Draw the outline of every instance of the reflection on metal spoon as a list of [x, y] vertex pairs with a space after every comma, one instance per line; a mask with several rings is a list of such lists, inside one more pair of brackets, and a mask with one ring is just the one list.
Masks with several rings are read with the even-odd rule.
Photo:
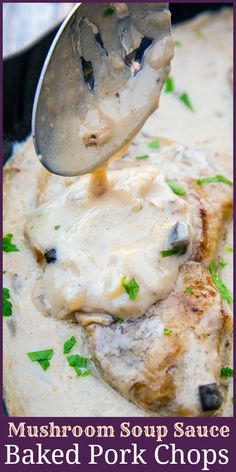
[[52, 172], [62, 175], [78, 175], [92, 171], [119, 151], [131, 140], [158, 105], [160, 92], [170, 67], [170, 62], [173, 56], [173, 41], [170, 29], [170, 16], [167, 4], [118, 4], [113, 5], [112, 15], [108, 17], [104, 14], [105, 4], [87, 4], [77, 5], [70, 16], [66, 20], [54, 41], [42, 72], [35, 99], [32, 127], [35, 147], [43, 165]]

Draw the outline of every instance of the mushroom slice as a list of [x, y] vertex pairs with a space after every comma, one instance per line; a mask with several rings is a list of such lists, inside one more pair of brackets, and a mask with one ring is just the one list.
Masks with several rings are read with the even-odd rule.
[[172, 228], [169, 237], [168, 245], [172, 250], [172, 248], [176, 248], [179, 250], [179, 254], [185, 254], [188, 246], [190, 242], [190, 230], [189, 226], [185, 223], [177, 221], [175, 225]]
[[109, 326], [114, 320], [112, 316], [107, 314], [101, 313], [75, 313], [75, 318], [78, 323], [83, 327], [88, 327], [90, 324], [95, 323], [99, 325], [105, 326]]

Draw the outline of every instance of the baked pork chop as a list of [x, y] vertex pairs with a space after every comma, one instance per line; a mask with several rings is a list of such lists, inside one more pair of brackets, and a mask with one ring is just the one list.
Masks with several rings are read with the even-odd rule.
[[[224, 231], [226, 222], [232, 213], [232, 192], [230, 186], [221, 182], [212, 182], [206, 185], [199, 185], [200, 181], [192, 178], [190, 169], [190, 177], [186, 179], [186, 169], [188, 165], [187, 150], [179, 148], [168, 149], [168, 161], [164, 151], [159, 163], [161, 169], [168, 165], [168, 178], [182, 184], [186, 190], [185, 198], [192, 208], [194, 217], [195, 237], [192, 249], [191, 260], [180, 267], [180, 272], [174, 289], [167, 298], [153, 305], [145, 315], [135, 320], [130, 320], [120, 323], [106, 315], [88, 315], [82, 314], [76, 315], [78, 321], [87, 328], [93, 358], [103, 378], [126, 398], [140, 407], [162, 416], [196, 416], [221, 415], [227, 396], [227, 384], [220, 376], [221, 368], [229, 363], [231, 344], [230, 332], [232, 328], [232, 321], [213, 281], [209, 269], [209, 263], [217, 258], [217, 254]], [[214, 171], [209, 163], [205, 162], [198, 175], [213, 175]], [[178, 165], [185, 176], [181, 179], [176, 179]]]
[[[26, 230], [31, 246], [45, 258], [42, 274], [36, 285], [34, 301], [40, 312], [62, 319], [76, 319], [86, 330], [92, 357], [103, 378], [123, 396], [145, 410], [157, 415], [172, 416], [200, 416], [220, 414], [226, 401], [225, 385], [220, 376], [221, 368], [228, 364], [227, 358], [231, 342], [229, 335], [231, 320], [218, 289], [226, 289], [226, 302], [231, 303], [231, 296], [217, 275], [218, 250], [225, 228], [225, 224], [232, 213], [232, 183], [209, 163], [202, 153], [189, 149], [182, 145], [173, 144], [164, 147], [149, 160], [148, 165], [140, 164], [129, 155], [112, 163], [108, 172], [111, 185], [100, 197], [90, 197], [88, 177], [72, 181], [69, 189], [63, 190], [59, 199], [52, 198], [38, 209], [36, 214], [28, 223]], [[138, 280], [140, 287], [139, 295], [133, 300], [129, 298], [120, 281], [119, 276], [123, 270], [129, 270], [128, 275]], [[63, 211], [67, 217], [59, 235], [51, 229]], [[44, 194], [50, 191], [50, 176]], [[90, 284], [96, 272], [95, 288]]]
[[129, 400], [141, 407], [155, 414], [166, 416], [201, 416], [219, 414], [226, 398], [224, 386], [220, 378], [220, 371], [223, 359], [227, 358], [227, 353], [230, 346], [229, 337], [230, 319], [224, 308], [218, 292], [214, 286], [210, 274], [200, 263], [188, 262], [182, 266], [175, 288], [166, 299], [152, 306], [143, 317], [122, 323], [114, 322], [109, 326], [104, 326], [92, 323], [87, 328], [94, 360], [104, 379], [108, 382]]

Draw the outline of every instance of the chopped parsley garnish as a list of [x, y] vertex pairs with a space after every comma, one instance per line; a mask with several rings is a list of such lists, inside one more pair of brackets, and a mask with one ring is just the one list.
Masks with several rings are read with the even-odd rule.
[[77, 367], [76, 365], [74, 368], [74, 369], [77, 375], [81, 377], [85, 377], [91, 375], [92, 375], [92, 371], [89, 369], [82, 370], [82, 369]]
[[182, 251], [183, 249], [180, 247], [174, 247], [170, 249], [166, 249], [161, 251], [162, 257], [166, 257], [174, 255], [179, 255]]
[[172, 332], [172, 330], [167, 328], [164, 328], [164, 334], [166, 335], [170, 335]]
[[220, 375], [221, 377], [232, 378], [233, 376], [233, 369], [229, 367], [225, 367], [221, 369]]
[[50, 364], [49, 360], [45, 359], [46, 360], [41, 360], [37, 361], [42, 368], [43, 370], [47, 370], [49, 368]]
[[160, 148], [160, 140], [154, 140], [148, 143], [148, 147], [152, 149], [156, 149]]
[[149, 155], [145, 154], [146, 155], [141, 155], [136, 157], [137, 160], [145, 160], [149, 158]]
[[126, 282], [126, 278], [124, 275], [122, 278], [121, 276], [120, 282], [121, 284], [124, 288], [132, 301], [134, 301], [137, 299], [139, 291], [139, 286], [133, 277], [130, 281], [131, 282]]
[[180, 196], [182, 196], [186, 195], [186, 190], [180, 185], [170, 180], [167, 180], [166, 178], [166, 182], [171, 189], [174, 193]]
[[68, 354], [76, 343], [76, 338], [73, 336], [71, 336], [66, 342], [65, 340], [63, 352], [64, 354]]
[[210, 183], [219, 182], [227, 184], [227, 185], [232, 186], [233, 184], [233, 182], [221, 175], [215, 175], [215, 176], [198, 179], [197, 178], [197, 183], [200, 185], [204, 185]]
[[4, 288], [3, 286], [2, 292], [3, 296], [2, 294], [3, 301], [2, 299], [3, 316], [5, 317], [9, 317], [12, 316], [12, 304], [10, 298], [10, 292], [8, 288]]
[[116, 321], [120, 324], [123, 324], [125, 320], [123, 319], [119, 319]]
[[19, 252], [19, 250], [16, 245], [12, 243], [13, 236], [14, 235], [10, 233], [3, 237], [3, 251], [6, 252]]
[[174, 92], [174, 81], [172, 77], [170, 76], [168, 77], [167, 78], [165, 84], [164, 92], [166, 93], [170, 93]]
[[32, 362], [38, 362], [43, 369], [43, 370], [47, 370], [48, 369], [50, 365], [50, 361], [53, 355], [54, 351], [53, 349], [46, 349], [48, 350], [36, 351], [27, 353], [28, 356]]
[[218, 275], [217, 272], [216, 266], [214, 262], [211, 262], [210, 267], [210, 271], [213, 281], [219, 292], [222, 299], [225, 300], [230, 304], [232, 303], [232, 297], [227, 287], [222, 281]]
[[225, 248], [225, 252], [229, 253], [233, 253], [233, 248], [230, 246], [226, 246]]
[[88, 359], [79, 355], [80, 354], [73, 354], [75, 355], [70, 355], [67, 359], [70, 367], [75, 367], [76, 365], [81, 368], [86, 368], [88, 364]]
[[187, 287], [185, 290], [185, 292], [186, 294], [191, 296], [195, 294], [194, 293], [191, 287]]
[[76, 354], [68, 357], [67, 360], [70, 367], [74, 368], [75, 371], [78, 376], [84, 377], [92, 374], [91, 370], [87, 368], [88, 364], [88, 359], [77, 354]]
[[182, 46], [182, 44], [179, 40], [175, 40], [175, 44], [174, 42], [175, 46], [180, 47], [178, 46]]
[[61, 225], [57, 225], [53, 227], [55, 228], [54, 229], [57, 231], [59, 228], [60, 230]]
[[103, 15], [103, 17], [111, 17], [113, 15], [114, 11], [114, 10], [113, 8], [109, 6], [104, 12]]
[[192, 111], [194, 111], [194, 109], [187, 93], [185, 92], [183, 93], [179, 96], [180, 101], [181, 100], [184, 105]]
[[49, 360], [52, 358], [54, 350], [52, 349], [45, 349], [47, 350], [35, 351], [27, 353], [28, 356], [32, 362], [44, 360]]
[[175, 93], [175, 94], [184, 105], [192, 111], [194, 111], [194, 109], [190, 99], [187, 93], [185, 92], [184, 92], [180, 94], [177, 92], [175, 92], [175, 89], [174, 82], [173, 78], [169, 76], [170, 77], [167, 77], [165, 84], [164, 92], [167, 93]]
[[198, 30], [197, 31], [196, 29], [195, 34], [199, 39], [203, 39], [204, 37], [204, 35], [202, 31]]
[[228, 264], [227, 262], [223, 260], [219, 260], [219, 264], [222, 269]]

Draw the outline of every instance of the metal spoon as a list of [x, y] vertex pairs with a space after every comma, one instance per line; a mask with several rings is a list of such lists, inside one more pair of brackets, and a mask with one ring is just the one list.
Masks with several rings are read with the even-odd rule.
[[149, 115], [157, 108], [162, 87], [170, 68], [170, 62], [173, 56], [173, 40], [171, 34], [169, 4], [141, 3], [88, 4], [84, 3], [75, 6], [62, 25], [50, 49], [41, 74], [34, 102], [32, 124], [33, 138], [36, 152], [44, 166], [52, 172], [61, 175], [78, 175], [92, 171], [118, 152], [129, 143], [143, 125]]

